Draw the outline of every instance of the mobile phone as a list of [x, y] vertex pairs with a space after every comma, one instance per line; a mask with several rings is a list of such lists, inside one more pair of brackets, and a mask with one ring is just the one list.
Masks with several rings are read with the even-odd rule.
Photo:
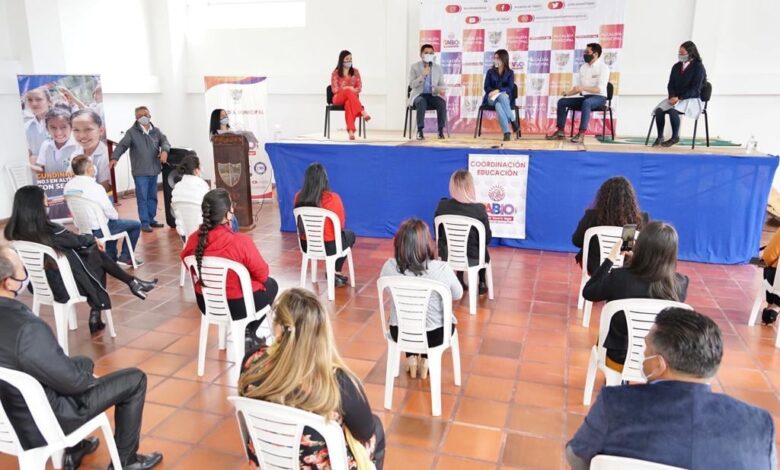
[[628, 224], [623, 226], [622, 230], [621, 239], [622, 239], [621, 252], [631, 251], [633, 248], [636, 235], [636, 224]]

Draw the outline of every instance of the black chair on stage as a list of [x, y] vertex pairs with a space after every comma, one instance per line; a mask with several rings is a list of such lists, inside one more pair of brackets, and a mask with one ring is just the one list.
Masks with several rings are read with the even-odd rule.
[[[483, 115], [484, 111], [491, 111], [495, 112], [495, 107], [489, 104], [484, 104], [479, 107], [477, 121], [474, 133], [474, 138], [481, 136]], [[517, 84], [514, 84], [512, 90], [513, 96], [511, 101], [515, 102], [513, 109], [515, 113], [516, 121], [518, 124], [518, 130], [515, 137], [518, 139], [522, 137], [519, 112], [520, 107], [516, 105], [516, 100], [518, 97], [518, 89]]]
[[[606, 122], [607, 112], [609, 113], [610, 127], [613, 142], [615, 140], [614, 123], [612, 110], [613, 110], [611, 101], [612, 101], [614, 90], [613, 84], [610, 81], [607, 86], [607, 100], [604, 106], [592, 109], [592, 112], [603, 112], [603, 120], [602, 141], [604, 141], [606, 137]], [[571, 112], [571, 117], [570, 136], [573, 137], [574, 133], [574, 122], [575, 112], [580, 110], [571, 107], [568, 112]]]
[[[411, 139], [414, 127], [413, 122], [416, 124], [415, 114], [414, 113], [417, 109], [417, 106], [408, 104], [411, 92], [411, 87], [407, 86], [407, 104], [405, 118], [404, 131], [403, 136], [406, 137], [407, 135], [407, 128], [408, 130], [408, 138]], [[447, 137], [450, 137], [449, 126], [449, 120], [447, 120], [446, 125], [446, 129]], [[433, 109], [428, 111], [434, 111]]]
[[[330, 140], [330, 115], [331, 111], [345, 111], [344, 106], [333, 105], [333, 96], [332, 87], [329, 85], [326, 89], [326, 102], [325, 113], [324, 136]], [[365, 140], [366, 134], [365, 123], [362, 115], [358, 117], [358, 136], [362, 136]]]
[[[704, 105], [701, 113], [704, 117], [705, 125], [706, 147], [710, 147], [709, 137], [708, 114], [708, 102], [710, 101], [712, 94], [712, 86], [709, 81], [705, 81], [701, 91], [700, 97]], [[646, 139], [645, 146], [648, 145], [650, 137], [655, 121], [655, 114], [653, 113]], [[695, 149], [696, 138], [698, 123], [698, 117], [695, 121], [691, 149]]]

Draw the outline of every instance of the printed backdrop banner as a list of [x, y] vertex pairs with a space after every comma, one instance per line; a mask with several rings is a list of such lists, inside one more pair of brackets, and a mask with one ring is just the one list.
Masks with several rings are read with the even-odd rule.
[[[495, 51], [502, 48], [508, 51], [518, 90], [517, 104], [520, 109], [523, 132], [542, 133], [554, 128], [557, 103], [563, 92], [578, 84], [578, 71], [583, 62], [585, 45], [597, 41], [603, 48], [602, 60], [609, 66], [616, 96], [619, 89], [619, 57], [623, 41], [625, 0], [592, 0], [573, 2], [558, 1], [518, 2], [505, 3], [495, 0], [423, 0], [419, 35], [420, 45], [428, 43], [434, 46], [437, 61], [442, 67], [448, 89], [447, 105], [450, 130], [473, 133], [479, 108], [485, 93], [483, 87], [484, 75], [492, 65]], [[601, 131], [602, 113], [593, 113], [589, 126], [589, 132]], [[498, 123], [491, 117], [482, 124], [487, 130], [498, 131]], [[428, 117], [425, 124], [435, 129], [435, 118]]]
[[272, 198], [272, 186], [273, 174], [269, 158], [264, 149], [264, 143], [268, 141], [268, 132], [266, 119], [267, 99], [266, 77], [243, 76], [239, 77], [227, 76], [204, 76], [206, 92], [205, 96], [207, 108], [209, 112], [214, 109], [225, 109], [228, 113], [232, 130], [251, 131], [257, 139], [259, 143], [250, 143], [249, 156], [249, 167], [252, 173], [251, 178], [252, 200], [267, 199]]
[[64, 185], [72, 178], [71, 161], [73, 157], [83, 154], [91, 157], [97, 169], [96, 178], [107, 190], [111, 190], [111, 179], [105, 133], [102, 90], [99, 75], [17, 75], [28, 152], [27, 156], [29, 165], [33, 173], [33, 181], [44, 189], [49, 200], [49, 214], [52, 219], [68, 218], [69, 214], [63, 195]]
[[485, 205], [493, 238], [525, 239], [526, 204], [527, 186], [529, 167], [529, 156], [513, 154], [469, 154], [468, 168], [474, 180], [477, 201], [486, 201]]

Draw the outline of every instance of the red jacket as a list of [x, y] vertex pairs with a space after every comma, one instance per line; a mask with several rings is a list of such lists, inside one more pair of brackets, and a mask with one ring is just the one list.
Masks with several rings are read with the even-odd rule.
[[[240, 263], [246, 267], [250, 275], [252, 286], [252, 291], [266, 291], [264, 284], [269, 276], [269, 268], [251, 238], [245, 234], [233, 233], [227, 226], [221, 225], [209, 231], [206, 247], [204, 251], [204, 256], [213, 256], [225, 258]], [[227, 290], [226, 294], [228, 299], [241, 299], [243, 295], [238, 277], [234, 272], [230, 271], [227, 278]], [[195, 254], [198, 243], [198, 231], [189, 237], [181, 255], [182, 260], [186, 257]], [[201, 286], [193, 280], [196, 293], [201, 294]]]
[[[337, 193], [329, 191], [324, 191], [321, 196], [320, 208], [328, 210], [335, 213], [339, 220], [341, 226], [341, 230], [344, 230], [346, 221], [345, 210], [342, 201]], [[324, 232], [324, 241], [335, 241], [335, 236], [333, 224], [329, 221], [326, 221]], [[297, 203], [298, 197], [300, 193], [295, 193], [294, 204]]]
[[339, 70], [333, 70], [331, 77], [331, 87], [334, 95], [341, 91], [344, 86], [351, 86], [355, 88], [355, 93], [360, 94], [362, 90], [362, 83], [360, 75], [357, 69], [353, 68], [354, 75], [347, 74], [343, 77], [339, 76]]

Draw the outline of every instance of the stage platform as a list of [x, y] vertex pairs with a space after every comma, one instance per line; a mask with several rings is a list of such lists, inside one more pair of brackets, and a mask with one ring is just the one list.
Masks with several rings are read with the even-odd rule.
[[635, 144], [638, 138], [627, 138], [615, 143], [602, 143], [589, 136], [582, 145], [566, 141], [547, 141], [541, 134], [503, 143], [495, 133], [475, 139], [470, 135], [454, 135], [442, 141], [433, 135], [422, 141], [403, 139], [400, 131], [369, 130], [369, 139], [347, 140], [346, 133], [334, 131], [331, 140], [324, 139], [321, 134], [305, 136], [265, 145], [274, 169], [283, 231], [295, 231], [292, 213], [294, 194], [300, 187], [305, 169], [311, 162], [320, 161], [327, 169], [333, 190], [341, 195], [347, 211], [347, 226], [360, 236], [391, 237], [402, 220], [414, 216], [431, 223], [439, 198], [447, 196], [449, 176], [456, 169], [466, 167], [469, 153], [526, 154], [530, 156], [526, 212], [526, 239], [498, 239], [495, 244], [520, 248], [557, 251], [575, 251], [570, 238], [582, 213], [591, 203], [600, 184], [610, 176], [625, 175], [635, 184], [641, 207], [653, 218], [672, 222], [680, 234], [680, 258], [685, 260], [729, 264], [744, 263], [757, 254], [771, 183], [779, 161], [777, 156], [745, 152], [743, 148], [723, 141], [708, 148], [698, 142], [696, 147], [653, 148]]

